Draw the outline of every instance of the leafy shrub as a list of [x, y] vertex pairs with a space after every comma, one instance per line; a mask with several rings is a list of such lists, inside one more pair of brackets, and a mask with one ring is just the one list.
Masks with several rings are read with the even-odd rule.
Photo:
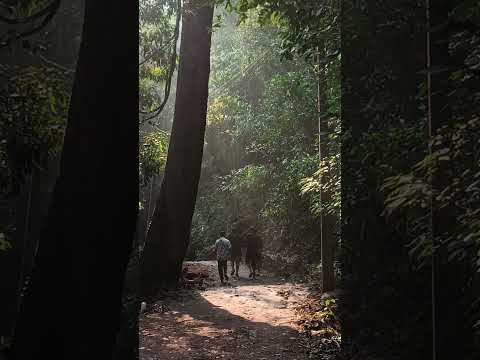
[[17, 71], [15, 75], [10, 75], [10, 68], [0, 69], [9, 78], [5, 85], [0, 91], [0, 127], [2, 131], [0, 135], [0, 187], [5, 194], [15, 190], [19, 183], [23, 182], [26, 173], [30, 172], [34, 166], [43, 167], [55, 156], [59, 153], [62, 147], [70, 94], [71, 79], [62, 72], [53, 68], [31, 66]]

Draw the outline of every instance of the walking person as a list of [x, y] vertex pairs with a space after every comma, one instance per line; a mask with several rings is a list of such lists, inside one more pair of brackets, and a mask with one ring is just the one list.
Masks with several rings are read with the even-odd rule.
[[239, 280], [239, 273], [240, 265], [242, 261], [245, 257], [247, 245], [247, 240], [244, 231], [245, 225], [243, 221], [237, 219], [232, 228], [230, 241], [232, 246], [231, 257], [231, 276], [235, 275]]
[[215, 245], [215, 249], [218, 266], [218, 270], [221, 282], [221, 284], [224, 284], [224, 280], [228, 281], [229, 279], [227, 273], [227, 262], [231, 255], [231, 249], [232, 247], [230, 241], [225, 237], [226, 233], [222, 231], [220, 234], [220, 238], [216, 240]]
[[240, 238], [236, 235], [232, 235], [231, 239], [231, 246], [232, 244], [231, 251], [231, 276], [237, 275], [235, 276], [239, 279], [239, 271], [240, 263], [242, 256], [241, 247], [241, 243]]
[[246, 254], [246, 261], [249, 267], [250, 271], [249, 277], [256, 280], [256, 274], [257, 266], [260, 260], [261, 256], [261, 251], [263, 246], [261, 237], [257, 235], [256, 229], [252, 227], [247, 234], [248, 242]]

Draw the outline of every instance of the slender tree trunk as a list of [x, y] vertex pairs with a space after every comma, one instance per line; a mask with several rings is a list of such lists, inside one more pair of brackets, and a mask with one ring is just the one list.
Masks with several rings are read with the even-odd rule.
[[213, 14], [213, 7], [198, 0], [184, 2], [180, 56], [174, 118], [165, 172], [159, 196], [152, 219], [141, 261], [141, 291], [143, 296], [152, 296], [162, 287], [176, 286], [180, 276], [182, 264], [189, 242], [191, 223], [196, 199], [202, 160], [206, 119], [210, 62], [211, 29]]
[[[336, 242], [334, 232], [335, 222], [335, 217], [331, 214], [325, 213], [325, 205], [331, 201], [331, 197], [329, 193], [321, 190], [321, 201], [322, 211], [320, 219], [320, 233], [321, 251], [322, 273], [322, 288], [323, 292], [333, 291], [335, 287], [334, 264], [334, 254]], [[325, 49], [323, 45], [318, 48], [318, 84], [317, 95], [318, 117], [319, 155], [320, 162], [328, 158], [329, 154], [328, 139], [329, 127], [326, 108], [327, 103], [326, 88], [326, 80], [325, 67], [321, 64], [321, 60], [325, 55]], [[322, 185], [328, 179], [329, 173], [322, 175]]]
[[136, 101], [138, 97], [138, 1], [116, 2], [87, 0], [85, 4], [85, 18], [79, 58], [70, 106], [59, 177], [56, 183], [46, 225], [41, 237], [30, 284], [23, 298], [15, 332], [15, 343], [11, 354], [14, 359], [111, 359], [119, 323], [122, 289], [133, 238], [138, 207], [138, 108]]
[[[468, 307], [463, 300], [464, 292], [464, 287], [468, 280], [466, 268], [457, 262], [449, 260], [449, 253], [446, 246], [440, 246], [438, 239], [433, 242], [438, 248], [433, 259], [432, 296], [432, 309], [435, 315], [432, 332], [435, 336], [436, 360], [446, 360], [454, 357], [466, 358], [471, 350], [474, 337], [468, 317]], [[449, 44], [455, 33], [453, 26], [441, 26], [447, 22], [455, 6], [454, 2], [446, 0], [430, 0], [430, 20], [431, 36], [430, 45], [431, 67], [439, 69], [456, 69], [463, 65], [456, 62], [450, 55]], [[454, 114], [456, 110], [454, 100], [450, 97], [450, 93], [455, 90], [450, 78], [453, 70], [446, 70], [431, 74], [431, 130], [433, 135], [444, 126], [451, 126], [456, 121]], [[442, 207], [434, 195], [432, 202], [432, 212], [431, 216], [433, 237], [444, 238], [457, 224], [458, 214], [452, 206]], [[438, 193], [452, 184], [455, 178], [462, 178], [459, 170], [454, 167], [446, 166], [440, 164], [432, 179], [433, 190]], [[433, 151], [438, 149], [433, 145]]]

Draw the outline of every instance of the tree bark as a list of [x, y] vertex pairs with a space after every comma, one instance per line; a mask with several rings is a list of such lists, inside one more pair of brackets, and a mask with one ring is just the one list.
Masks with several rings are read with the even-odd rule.
[[85, 17], [81, 47], [70, 105], [59, 176], [56, 183], [46, 225], [41, 236], [30, 285], [24, 295], [15, 331], [15, 342], [11, 354], [14, 359], [111, 359], [119, 322], [123, 284], [135, 229], [135, 221], [138, 209], [138, 60], [138, 1], [120, 2], [87, 0], [85, 4]]
[[141, 261], [141, 293], [143, 297], [153, 296], [161, 287], [174, 287], [178, 282], [184, 257], [189, 243], [190, 229], [197, 193], [203, 153], [207, 106], [210, 62], [211, 29], [213, 14], [213, 6], [203, 4], [198, 0], [184, 2], [179, 68], [174, 117], [164, 177], [148, 234]]

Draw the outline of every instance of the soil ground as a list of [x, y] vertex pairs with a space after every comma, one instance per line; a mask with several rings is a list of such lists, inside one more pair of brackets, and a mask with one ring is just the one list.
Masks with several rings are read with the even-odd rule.
[[261, 360], [273, 359], [296, 360], [308, 359], [302, 347], [300, 330], [295, 323], [295, 316], [293, 308], [307, 294], [307, 290], [303, 285], [289, 283], [282, 279], [263, 273], [255, 280], [248, 279], [248, 269], [242, 263], [238, 279], [232, 276], [226, 285], [219, 284], [216, 262], [212, 261], [186, 263], [186, 267], [191, 271], [207, 274], [203, 290], [184, 290], [178, 291], [152, 306], [140, 316], [140, 360], [178, 360], [182, 359], [202, 360], [213, 359], [246, 360], [250, 359]]

